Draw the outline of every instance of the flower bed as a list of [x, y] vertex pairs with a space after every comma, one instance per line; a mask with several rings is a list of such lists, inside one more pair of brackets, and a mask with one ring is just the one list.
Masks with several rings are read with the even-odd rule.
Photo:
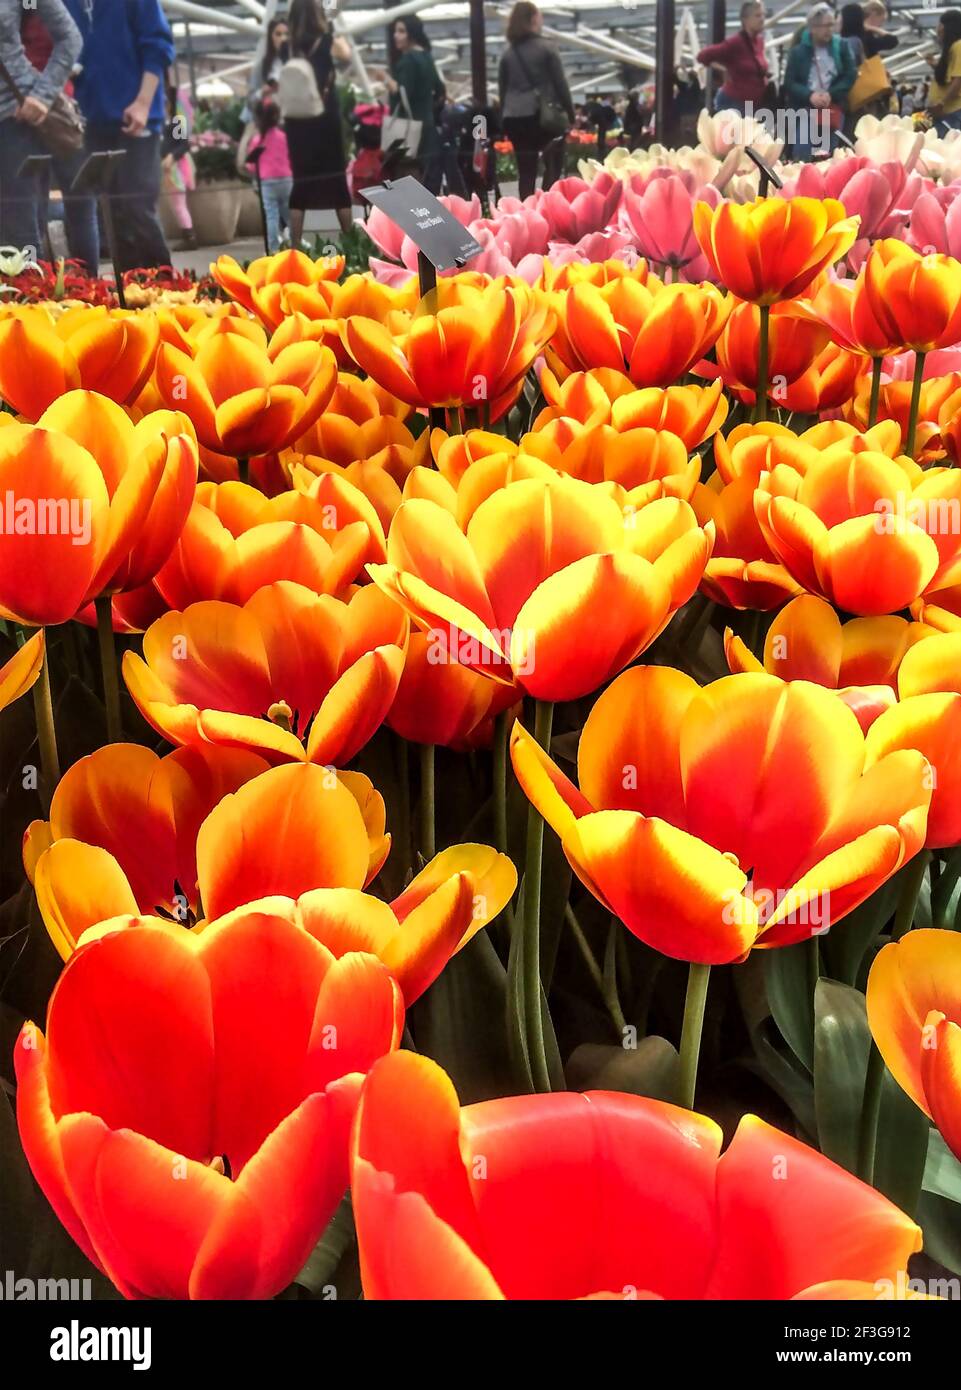
[[81, 304], [69, 270], [11, 268], [0, 318], [0, 609], [3, 621], [0, 717], [10, 738], [2, 873], [3, 1077], [18, 1096], [18, 1230], [39, 1223], [40, 1199], [21, 1178], [26, 1163], [63, 1226], [52, 1260], [78, 1245], [97, 1290], [135, 1298], [457, 1298], [836, 1299], [904, 1297], [961, 1273], [961, 1067], [961, 262], [953, 257], [956, 145], [892, 122], [860, 124], [857, 151], [814, 168], [776, 167], [784, 186], [762, 199], [742, 147], [707, 119], [698, 150], [612, 155], [523, 203], [446, 201], [484, 251], [420, 300], [414, 246], [376, 211], [365, 227], [382, 254], [365, 273], [296, 252], [210, 268], [220, 299], [185, 277], [134, 274], [123, 313], [103, 287]]

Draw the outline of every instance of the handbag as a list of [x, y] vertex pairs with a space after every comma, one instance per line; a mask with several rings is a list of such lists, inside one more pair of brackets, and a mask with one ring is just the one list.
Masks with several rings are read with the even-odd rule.
[[[32, 127], [49, 152], [55, 156], [70, 156], [83, 148], [85, 123], [77, 104], [64, 92], [58, 92], [54, 97], [43, 120]], [[0, 59], [0, 76], [11, 90], [18, 103], [22, 104], [26, 97], [13, 79], [5, 65]]]
[[879, 54], [866, 58], [859, 67], [856, 79], [848, 95], [848, 109], [853, 112], [879, 99], [889, 97], [892, 91], [892, 84]]
[[570, 126], [570, 121], [566, 110], [552, 97], [545, 95], [536, 84], [518, 46], [514, 45], [513, 52], [529, 85], [533, 91], [537, 105], [536, 115], [542, 132], [552, 138], [556, 138], [566, 133]]
[[398, 86], [400, 110], [385, 116], [381, 128], [380, 148], [383, 152], [394, 146], [402, 146], [410, 157], [416, 157], [420, 144], [424, 122], [413, 119], [406, 91], [403, 86]]

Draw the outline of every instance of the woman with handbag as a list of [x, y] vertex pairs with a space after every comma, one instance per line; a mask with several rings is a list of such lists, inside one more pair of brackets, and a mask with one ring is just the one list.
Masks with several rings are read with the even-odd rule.
[[520, 196], [523, 200], [535, 191], [539, 155], [545, 153], [543, 188], [547, 190], [560, 175], [563, 158], [563, 138], [574, 121], [574, 107], [558, 53], [541, 35], [544, 20], [540, 11], [530, 0], [518, 0], [511, 11], [506, 31], [507, 45], [500, 60], [498, 81], [503, 124], [517, 157]]
[[306, 210], [334, 209], [343, 232], [349, 231], [352, 221], [351, 200], [347, 182], [341, 113], [337, 95], [335, 63], [349, 61], [352, 49], [344, 36], [334, 34], [319, 0], [293, 0], [288, 15], [290, 36], [289, 57], [278, 74], [278, 103], [283, 114], [293, 180], [290, 202], [292, 246], [300, 247]]
[[39, 250], [41, 238], [40, 200], [45, 196], [45, 183], [38, 174], [21, 177], [18, 171], [29, 156], [50, 153], [40, 130], [67, 80], [82, 48], [81, 36], [62, 0], [36, 0], [30, 11], [43, 21], [52, 42], [52, 49], [42, 72], [32, 64], [26, 53], [20, 32], [26, 11], [22, 0], [0, 0], [0, 245]]
[[880, 54], [897, 46], [898, 38], [869, 23], [869, 17], [879, 22], [877, 7], [886, 18], [886, 8], [874, 0], [875, 9], [855, 2], [844, 5], [840, 12], [841, 36], [851, 47], [858, 68], [856, 80], [849, 94], [845, 131], [851, 138], [859, 118], [869, 114], [880, 118], [889, 112], [892, 86]]
[[435, 114], [445, 97], [445, 89], [432, 58], [430, 41], [419, 18], [415, 14], [395, 22], [391, 29], [388, 57], [390, 70], [384, 80], [390, 96], [390, 115], [398, 119], [387, 130], [404, 128], [397, 123], [405, 120], [410, 123], [410, 130], [418, 130], [418, 139], [407, 144], [407, 154], [422, 182], [433, 193], [439, 193], [443, 171], [442, 147]]
[[934, 123], [938, 135], [943, 137], [950, 128], [961, 128], [961, 11], [953, 8], [943, 12], [937, 25], [936, 34], [940, 50], [932, 64], [934, 71], [928, 94], [927, 115]]
[[806, 28], [799, 41], [789, 52], [784, 81], [784, 92], [789, 104], [788, 115], [793, 126], [792, 157], [796, 160], [811, 160], [815, 151], [827, 155], [834, 146], [836, 132], [842, 128], [848, 94], [856, 78], [856, 68], [850, 47], [834, 32], [835, 18], [833, 9], [826, 3], [818, 3], [809, 12]]
[[766, 16], [762, 0], [745, 0], [740, 9], [740, 30], [720, 43], [705, 47], [697, 55], [698, 63], [723, 69], [726, 76], [715, 97], [714, 110], [733, 109], [744, 115], [747, 110], [776, 110], [776, 90], [767, 64], [763, 34]]

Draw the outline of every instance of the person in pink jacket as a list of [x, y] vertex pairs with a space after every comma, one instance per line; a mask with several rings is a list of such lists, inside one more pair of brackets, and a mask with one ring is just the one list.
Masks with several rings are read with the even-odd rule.
[[256, 175], [259, 179], [265, 214], [269, 253], [277, 251], [280, 245], [281, 226], [290, 229], [290, 199], [293, 181], [286, 136], [280, 124], [280, 109], [274, 101], [258, 101], [253, 108], [253, 117], [256, 130], [247, 148], [247, 163], [252, 166], [254, 152], [261, 148], [263, 152], [256, 164]]

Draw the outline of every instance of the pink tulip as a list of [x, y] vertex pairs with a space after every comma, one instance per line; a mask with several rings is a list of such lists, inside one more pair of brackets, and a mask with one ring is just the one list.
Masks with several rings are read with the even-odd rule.
[[505, 212], [499, 204], [491, 218], [478, 218], [468, 224], [468, 228], [478, 240], [482, 241], [481, 232], [488, 232], [506, 258], [516, 265], [526, 254], [543, 255], [546, 251], [550, 234], [550, 226], [546, 218], [533, 208], [515, 212]]
[[693, 233], [693, 209], [695, 201], [702, 200], [715, 208], [723, 199], [717, 189], [709, 185], [703, 187], [696, 193], [692, 191], [693, 179], [687, 179], [673, 172], [665, 172], [665, 177], [646, 177], [636, 174], [625, 189], [622, 207], [622, 219], [633, 233], [637, 251], [651, 262], [685, 268], [695, 259], [708, 267]]
[[961, 254], [961, 183], [955, 183], [921, 193], [911, 211], [909, 242], [918, 250], [924, 253], [948, 254], [956, 258]]
[[575, 243], [588, 233], [603, 231], [610, 226], [622, 195], [622, 184], [604, 172], [590, 185], [578, 178], [566, 178], [554, 184], [549, 191], [536, 195], [536, 209], [549, 223], [553, 240]]
[[[961, 372], [961, 345], [929, 352], [925, 359], [921, 379], [926, 380]], [[883, 360], [882, 370], [889, 381], [908, 381], [913, 380], [915, 365], [915, 352], [910, 351], [887, 357]]]
[[366, 222], [361, 225], [373, 242], [389, 257], [396, 261], [401, 260], [401, 249], [405, 233], [382, 211], [376, 207], [372, 207]]

